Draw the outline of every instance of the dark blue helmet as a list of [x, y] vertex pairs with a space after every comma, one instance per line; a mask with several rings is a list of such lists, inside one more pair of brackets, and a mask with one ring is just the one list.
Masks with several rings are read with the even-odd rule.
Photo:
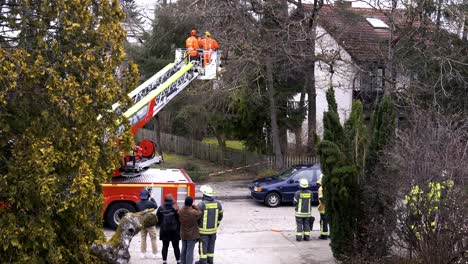
[[140, 198], [144, 200], [147, 200], [149, 198], [149, 194], [150, 195], [148, 190], [146, 189], [142, 189], [144, 190], [141, 190], [140, 194]]

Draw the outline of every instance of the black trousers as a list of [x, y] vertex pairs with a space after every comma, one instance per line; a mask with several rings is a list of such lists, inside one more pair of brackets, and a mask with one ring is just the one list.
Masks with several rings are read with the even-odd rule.
[[329, 232], [328, 227], [329, 226], [328, 221], [325, 214], [320, 214], [320, 235], [323, 236], [329, 236]]
[[310, 236], [311, 226], [310, 227], [311, 221], [311, 217], [297, 217], [296, 215], [296, 238], [301, 239], [302, 239], [303, 235], [304, 237], [308, 237]]
[[214, 252], [215, 248], [216, 234], [211, 234], [209, 235], [203, 234], [200, 235], [199, 246], [199, 251], [200, 259], [199, 263], [201, 264], [205, 264], [207, 263], [212, 264], [214, 260]]
[[177, 261], [180, 260], [180, 256], [179, 241], [181, 240], [175, 240], [171, 241], [167, 240], [162, 240], [163, 244], [162, 253], [162, 257], [165, 262], [167, 259], [169, 244], [172, 243], [172, 246], [174, 251], [175, 257]]

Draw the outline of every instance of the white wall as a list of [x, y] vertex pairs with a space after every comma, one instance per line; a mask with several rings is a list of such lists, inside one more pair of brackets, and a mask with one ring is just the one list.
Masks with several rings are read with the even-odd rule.
[[[317, 31], [317, 38], [315, 50], [316, 55], [331, 54], [336, 55], [334, 60], [332, 84], [335, 90], [335, 100], [336, 98], [341, 124], [349, 117], [351, 111], [352, 101], [353, 78], [357, 75], [358, 69], [353, 63], [350, 55], [343, 49], [337, 43], [322, 27], [318, 26]], [[323, 136], [323, 113], [328, 110], [328, 105], [326, 99], [326, 92], [330, 85], [330, 67], [325, 61], [317, 61], [315, 66], [316, 98], [316, 130], [318, 135]], [[307, 139], [307, 117], [302, 126], [303, 134], [302, 142], [306, 145]], [[288, 131], [288, 143], [296, 143], [294, 134]], [[293, 99], [299, 102], [300, 95], [299, 94]]]

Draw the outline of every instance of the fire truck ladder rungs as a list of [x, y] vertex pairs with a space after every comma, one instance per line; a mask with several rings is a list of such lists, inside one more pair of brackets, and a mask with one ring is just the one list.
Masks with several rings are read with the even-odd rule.
[[193, 80], [197, 77], [198, 73], [197, 71], [193, 70], [194, 65], [191, 63], [186, 64], [181, 62], [176, 65], [172, 63], [168, 65], [149, 80], [141, 85], [129, 94], [136, 103], [124, 112], [124, 116], [130, 119], [130, 122], [132, 126], [146, 116], [151, 101], [155, 99], [155, 104], [153, 110], [153, 117]]

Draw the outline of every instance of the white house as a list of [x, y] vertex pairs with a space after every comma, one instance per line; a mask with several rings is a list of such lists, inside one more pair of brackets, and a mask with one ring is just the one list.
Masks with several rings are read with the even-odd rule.
[[[383, 90], [385, 71], [385, 63], [387, 56], [390, 35], [388, 18], [384, 12], [371, 8], [359, 8], [351, 6], [351, 2], [345, 2], [338, 6], [324, 5], [321, 9], [319, 14], [315, 49], [316, 55], [319, 59], [315, 65], [316, 97], [316, 129], [318, 135], [323, 135], [323, 113], [328, 110], [326, 98], [326, 91], [333, 84], [341, 123], [349, 117], [353, 99], [359, 99], [363, 102], [365, 110], [371, 110], [374, 101], [383, 94]], [[307, 139], [307, 118], [302, 125], [302, 143], [305, 144]], [[295, 134], [288, 130], [288, 143], [296, 143]], [[404, 81], [397, 81], [398, 85], [404, 85]], [[299, 101], [300, 95], [296, 95], [295, 101]], [[311, 10], [313, 6], [309, 5], [305, 8]], [[403, 78], [397, 74], [397, 78]]]

